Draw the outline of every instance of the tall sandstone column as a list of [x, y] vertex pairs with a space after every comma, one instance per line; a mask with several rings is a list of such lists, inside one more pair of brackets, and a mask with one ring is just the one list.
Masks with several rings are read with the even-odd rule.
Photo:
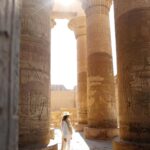
[[18, 106], [19, 84], [19, 61], [19, 36], [19, 26], [20, 23], [19, 18], [20, 11], [19, 13], [20, 5], [19, 6], [20, 1], [18, 0], [1, 0], [0, 3], [0, 150], [17, 150], [18, 148]]
[[110, 0], [82, 0], [84, 9], [86, 14], [87, 26], [87, 39], [88, 61], [88, 74], [87, 78], [88, 86], [88, 127], [85, 128], [84, 133], [87, 138], [92, 138], [101, 139], [110, 138], [117, 135], [117, 130], [116, 107], [115, 101], [114, 82], [113, 72], [112, 59], [112, 55], [111, 46], [110, 31], [109, 16], [109, 12], [112, 1]]
[[78, 119], [78, 123], [77, 127], [76, 127], [78, 131], [83, 131], [83, 128], [86, 124], [87, 126], [87, 47], [86, 24], [86, 20], [85, 16], [81, 16], [74, 18], [70, 21], [69, 26], [69, 28], [73, 30], [75, 33], [75, 34], [77, 41], [77, 73], [78, 71], [77, 79], [78, 77], [77, 86], [77, 105]]
[[50, 125], [49, 121], [50, 115], [49, 107], [50, 101], [49, 97], [50, 77], [50, 14], [51, 0], [23, 0], [22, 9], [23, 7], [22, 14], [22, 19], [21, 26], [22, 24], [21, 37], [21, 43], [20, 66], [20, 110], [19, 117], [20, 115], [19, 124], [19, 141], [20, 147], [27, 147], [32, 145], [36, 146], [37, 145], [47, 145], [49, 142], [49, 129]]
[[119, 87], [119, 102], [120, 134], [120, 140], [114, 142], [113, 147], [114, 150], [150, 150], [150, 0], [133, 0], [135, 1], [127, 0], [115, 0], [115, 12], [116, 28], [117, 48], [117, 52]]

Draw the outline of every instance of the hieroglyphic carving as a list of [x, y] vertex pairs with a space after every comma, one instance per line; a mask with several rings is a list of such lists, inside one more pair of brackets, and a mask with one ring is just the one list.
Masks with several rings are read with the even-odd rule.
[[44, 83], [49, 81], [49, 75], [40, 71], [32, 69], [21, 69], [20, 72], [20, 74], [22, 77], [20, 80], [21, 83], [24, 84], [30, 82], [36, 82], [37, 81], [41, 83], [42, 84], [46, 84]]
[[[102, 128], [109, 127], [116, 127], [116, 107], [114, 93], [114, 80], [112, 72], [112, 61], [111, 56], [106, 53], [102, 53], [100, 52], [90, 56], [88, 62], [89, 60], [89, 66], [90, 66], [94, 65], [88, 70], [89, 72], [87, 80], [88, 80], [88, 115], [91, 128], [92, 127], [104, 127]], [[97, 64], [96, 66], [93, 64]]]
[[[44, 95], [37, 93], [28, 91], [28, 93], [27, 91], [23, 97], [24, 102], [25, 100], [26, 110], [25, 108], [21, 110], [21, 115], [22, 117], [26, 117], [28, 114], [30, 117], [31, 118], [38, 118], [39, 120], [44, 119], [46, 118], [47, 120], [48, 114], [48, 108], [47, 110], [48, 102], [48, 97], [47, 97]], [[24, 107], [23, 105], [22, 107]]]
[[135, 143], [138, 144], [141, 149], [149, 149], [149, 145], [147, 148], [143, 148], [143, 143], [150, 143], [150, 120], [149, 122], [150, 114], [150, 79], [149, 81], [150, 75], [150, 63], [149, 59], [150, 55], [150, 50], [149, 52], [150, 47], [149, 43], [150, 39], [149, 35], [150, 33], [150, 22], [149, 24], [150, 16], [150, 11], [149, 7], [150, 5], [150, 1], [143, 1], [137, 0], [133, 1], [127, 0], [128, 1], [123, 1], [115, 0], [116, 21], [117, 49], [117, 54], [119, 86], [119, 109], [120, 131], [120, 136], [121, 140], [124, 140], [130, 142], [131, 148]]
[[87, 45], [88, 69], [87, 73], [88, 75], [87, 80], [88, 90], [88, 125], [89, 127], [98, 128], [117, 128], [116, 115], [115, 99], [114, 92], [114, 81], [113, 74], [112, 57], [111, 44], [110, 35], [109, 12], [112, 1], [113, 0], [82, 0], [82, 3], [86, 14], [87, 30]]
[[20, 145], [24, 145], [27, 143], [47, 144], [48, 140], [49, 130], [49, 106], [49, 95], [50, 73], [50, 17], [50, 5], [51, 1], [43, 0], [23, 0], [23, 9], [21, 27], [22, 25], [21, 36], [21, 44], [20, 63], [21, 61], [20, 68], [20, 108]]
[[[47, 41], [48, 36], [49, 38], [49, 33], [45, 32], [47, 28], [48, 30], [49, 26], [48, 24], [45, 24], [45, 22], [42, 22], [43, 17], [42, 16], [38, 16], [38, 17], [37, 19], [34, 15], [32, 16], [27, 16], [23, 17], [21, 22], [22, 26], [22, 33], [28, 33], [28, 35], [36, 36], [37, 37], [42, 38], [44, 37]], [[44, 25], [46, 28], [43, 28]], [[34, 24], [33, 22], [34, 19]], [[38, 27], [37, 25], [38, 23]], [[46, 17], [45, 18], [46, 20]]]

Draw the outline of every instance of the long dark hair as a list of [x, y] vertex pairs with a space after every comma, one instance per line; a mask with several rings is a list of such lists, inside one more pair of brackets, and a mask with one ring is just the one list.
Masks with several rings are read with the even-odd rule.
[[66, 121], [66, 119], [70, 116], [66, 115], [64, 117], [63, 115], [62, 121]]
[[69, 120], [66, 119], [69, 118], [69, 115], [65, 115], [64, 117], [63, 115], [62, 122], [65, 121], [67, 124], [69, 130], [72, 135], [73, 131], [71, 123]]

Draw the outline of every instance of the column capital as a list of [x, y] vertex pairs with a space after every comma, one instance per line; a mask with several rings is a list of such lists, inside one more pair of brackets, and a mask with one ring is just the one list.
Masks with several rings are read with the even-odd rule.
[[86, 17], [84, 16], [78, 16], [80, 17], [76, 17], [72, 19], [71, 19], [68, 25], [69, 28], [75, 32], [76, 39], [77, 38], [80, 36], [86, 35], [86, 31], [87, 33], [86, 28]]
[[[80, 0], [82, 4], [82, 6], [85, 11], [86, 14], [88, 12], [86, 11], [90, 9], [94, 10], [92, 9], [96, 10], [94, 12], [98, 13], [102, 12], [103, 13], [107, 12], [105, 13], [109, 12], [110, 8], [112, 4], [112, 0]], [[103, 10], [102, 8], [103, 6]]]
[[54, 19], [50, 19], [50, 28], [52, 29], [56, 24], [55, 20]]

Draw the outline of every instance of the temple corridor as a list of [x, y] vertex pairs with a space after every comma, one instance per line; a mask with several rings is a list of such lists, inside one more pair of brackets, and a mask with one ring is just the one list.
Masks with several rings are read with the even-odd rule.
[[[83, 132], [74, 132], [71, 143], [71, 149], [69, 150], [112, 150], [112, 141], [108, 140], [91, 140], [85, 139], [84, 134], [83, 136]], [[61, 150], [61, 133], [59, 129], [56, 129], [55, 132], [55, 141], [58, 141], [58, 150]]]
[[[58, 145], [60, 148], [60, 133], [55, 125], [60, 124], [62, 112], [67, 110], [72, 114], [71, 118], [76, 132], [73, 137], [72, 144], [74, 150], [132, 150], [150, 150], [150, 0], [69, 0], [70, 4], [67, 6], [66, 0], [0, 0], [0, 150], [58, 150]], [[68, 28], [73, 31], [76, 42], [77, 60], [77, 84], [75, 96], [76, 100], [76, 104], [73, 103], [74, 109], [62, 108], [55, 116], [57, 122], [53, 122], [52, 114], [51, 97], [52, 93], [51, 86], [51, 31], [56, 24], [55, 19], [68, 19]], [[111, 29], [112, 23], [110, 20], [110, 9], [113, 3], [114, 9], [115, 31], [117, 63], [117, 75], [114, 77], [113, 70]], [[56, 104], [63, 103], [61, 99]], [[69, 97], [65, 95], [66, 99]]]

